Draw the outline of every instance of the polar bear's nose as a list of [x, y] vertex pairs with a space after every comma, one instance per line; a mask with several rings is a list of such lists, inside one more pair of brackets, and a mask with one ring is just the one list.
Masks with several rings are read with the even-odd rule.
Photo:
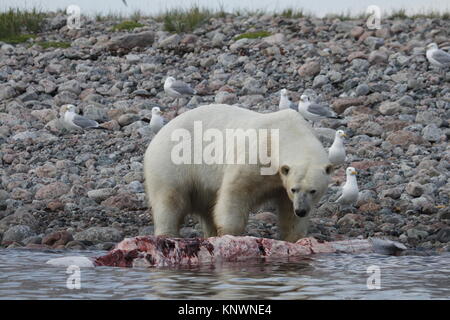
[[300, 217], [302, 217], [306, 216], [307, 212], [305, 209], [295, 209], [295, 214]]

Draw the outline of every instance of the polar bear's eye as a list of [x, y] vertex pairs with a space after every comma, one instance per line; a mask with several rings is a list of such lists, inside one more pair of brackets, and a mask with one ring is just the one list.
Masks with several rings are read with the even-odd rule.
[[299, 191], [299, 189], [297, 188], [292, 188], [291, 191], [293, 193], [295, 193]]
[[281, 172], [283, 175], [287, 175], [289, 172], [289, 168], [290, 170], [289, 166], [285, 165], [281, 167]]
[[310, 194], [315, 194], [316, 192], [316, 190], [312, 190], [311, 189]]

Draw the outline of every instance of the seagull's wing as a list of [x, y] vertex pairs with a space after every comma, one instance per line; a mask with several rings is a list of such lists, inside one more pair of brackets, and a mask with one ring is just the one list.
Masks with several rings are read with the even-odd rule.
[[195, 92], [190, 86], [185, 83], [181, 81], [174, 81], [171, 85], [170, 87], [174, 90], [180, 94], [186, 95], [190, 95], [195, 94]]
[[450, 54], [442, 50], [437, 50], [433, 52], [432, 57], [440, 63], [445, 65], [450, 64]]
[[311, 113], [322, 117], [335, 118], [336, 118], [336, 115], [335, 114], [328, 105], [323, 105], [315, 104], [311, 103], [307, 108], [307, 111]]
[[85, 128], [93, 128], [98, 126], [98, 122], [95, 121], [84, 117], [79, 115], [75, 115], [72, 121], [74, 124], [84, 129]]

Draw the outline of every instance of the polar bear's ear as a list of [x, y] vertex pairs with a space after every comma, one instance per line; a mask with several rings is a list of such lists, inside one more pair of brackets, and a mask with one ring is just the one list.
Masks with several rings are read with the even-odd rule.
[[290, 167], [287, 165], [283, 165], [280, 169], [281, 174], [286, 176], [286, 174], [287, 176], [290, 170]]
[[325, 171], [327, 175], [329, 175], [333, 173], [335, 168], [334, 167], [332, 164], [328, 164], [325, 168]]

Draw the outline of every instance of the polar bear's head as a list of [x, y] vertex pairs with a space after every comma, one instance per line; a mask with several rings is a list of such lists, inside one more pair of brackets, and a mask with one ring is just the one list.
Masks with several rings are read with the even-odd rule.
[[294, 214], [300, 217], [306, 217], [309, 213], [315, 204], [317, 204], [326, 191], [329, 183], [330, 177], [334, 169], [331, 164], [319, 165], [288, 165], [286, 164], [281, 166], [279, 172], [283, 185], [286, 190], [289, 197], [293, 204]]

